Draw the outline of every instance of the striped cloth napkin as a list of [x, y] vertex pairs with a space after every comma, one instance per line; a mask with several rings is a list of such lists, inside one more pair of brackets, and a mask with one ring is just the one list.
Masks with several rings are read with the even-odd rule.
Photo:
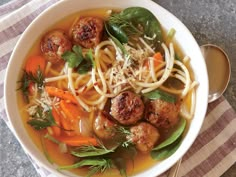
[[[224, 173], [236, 160], [236, 115], [233, 109], [223, 96], [213, 103], [209, 104], [207, 114], [201, 131], [198, 137], [186, 155], [183, 157], [181, 167], [179, 172], [179, 176], [190, 177], [218, 177]], [[3, 93], [4, 83], [4, 78], [8, 62], [13, 49], [20, 36], [31, 22], [36, 17], [47, 8], [60, 0], [12, 0], [11, 2], [0, 7], [0, 81], [0, 117], [6, 122], [11, 130], [4, 108], [4, 97]], [[28, 155], [38, 173], [43, 177], [54, 177], [54, 175], [39, 166], [31, 159], [30, 155]], [[165, 177], [168, 175], [168, 171], [160, 176]]]

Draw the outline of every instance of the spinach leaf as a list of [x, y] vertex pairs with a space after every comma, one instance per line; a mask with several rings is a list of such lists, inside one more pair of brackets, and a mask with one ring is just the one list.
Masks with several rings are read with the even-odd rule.
[[162, 149], [170, 145], [179, 139], [179, 138], [183, 133], [185, 129], [186, 125], [186, 120], [183, 118], [181, 118], [181, 119], [176, 130], [171, 134], [172, 135], [160, 144], [153, 148], [152, 150], [155, 151]]
[[108, 27], [109, 30], [111, 34], [115, 36], [121, 43], [126, 43], [128, 42], [128, 38], [126, 34], [122, 29], [122, 28], [115, 24], [109, 23], [107, 23]]
[[151, 151], [151, 157], [155, 160], [162, 160], [169, 157], [170, 156], [176, 152], [176, 151], [179, 147], [181, 143], [181, 138], [180, 138], [172, 144], [162, 149], [155, 151]]
[[156, 99], [160, 99], [167, 102], [174, 103], [176, 102], [176, 98], [175, 96], [161, 90], [157, 89], [156, 90], [143, 94], [146, 98], [154, 100]]
[[126, 56], [128, 56], [128, 53], [125, 48], [117, 38], [113, 36], [109, 30], [109, 27], [107, 23], [105, 23], [105, 28], [107, 33], [115, 44], [121, 51], [122, 54]]
[[119, 13], [118, 14], [114, 14], [109, 18], [109, 22], [110, 24], [114, 24], [120, 27], [128, 36], [131, 35], [136, 34], [144, 36], [146, 35], [150, 38], [154, 38], [154, 40], [150, 42], [157, 48], [160, 48], [163, 40], [162, 38], [162, 34], [161, 27], [159, 22], [153, 14], [149, 10], [142, 7], [131, 7], [125, 9]]

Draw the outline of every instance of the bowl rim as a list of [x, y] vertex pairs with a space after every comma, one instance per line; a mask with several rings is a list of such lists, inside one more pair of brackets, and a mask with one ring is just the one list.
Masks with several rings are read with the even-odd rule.
[[[12, 53], [7, 67], [4, 84], [4, 102], [7, 116], [9, 119], [10, 125], [12, 126], [14, 135], [15, 135], [26, 153], [30, 154], [31, 157], [36, 161], [39, 166], [44, 168], [49, 171], [59, 176], [64, 176], [63, 174], [58, 172], [47, 164], [37, 157], [32, 150], [27, 147], [23, 136], [18, 133], [17, 129], [17, 125], [13, 122], [12, 118], [12, 114], [10, 111], [11, 100], [8, 99], [8, 90], [10, 86], [10, 81], [11, 75], [10, 70], [13, 64], [15, 56], [19, 53], [18, 49], [28, 32], [32, 27], [38, 23], [39, 19], [46, 15], [51, 11], [56, 9], [69, 1], [59, 1], [46, 9], [35, 18], [20, 37]], [[203, 87], [206, 89], [205, 94], [206, 98], [203, 98], [203, 104], [201, 104], [203, 107], [201, 115], [202, 115], [202, 118], [198, 120], [198, 125], [191, 136], [190, 139], [189, 135], [187, 139], [186, 136], [181, 144], [187, 141], [184, 148], [181, 145], [178, 150], [171, 156], [173, 160], [169, 162], [170, 164], [164, 168], [158, 169], [158, 176], [166, 171], [178, 161], [187, 151], [191, 146], [195, 140], [199, 133], [201, 127], [203, 123], [207, 108], [207, 104], [208, 104], [207, 100], [208, 92], [208, 83], [204, 83], [207, 84]], [[189, 34], [187, 34], [199, 49], [195, 48], [200, 52], [200, 48], [191, 33], [187, 28], [180, 20], [167, 10], [156, 3], [150, 0], [143, 0], [142, 4], [143, 3], [147, 3], [156, 7], [169, 16], [179, 24]], [[207, 77], [206, 79], [208, 82], [208, 77], [207, 75], [205, 61], [202, 56], [202, 62], [204, 63], [202, 66], [203, 74]], [[142, 175], [149, 175], [145, 172], [147, 172], [154, 168], [150, 166], [150, 169], [140, 172], [141, 175], [133, 175], [138, 177]], [[123, 4], [127, 0], [121, 0]], [[132, 0], [133, 3], [136, 0]], [[180, 150], [181, 147], [182, 148], [180, 152]], [[81, 1], [87, 1], [83, 0]], [[80, 11], [82, 10], [77, 10]]]

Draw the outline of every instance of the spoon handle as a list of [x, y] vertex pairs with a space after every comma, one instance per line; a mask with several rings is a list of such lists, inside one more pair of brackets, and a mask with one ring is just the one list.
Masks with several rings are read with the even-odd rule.
[[182, 159], [178, 160], [176, 164], [171, 168], [169, 174], [168, 172], [168, 177], [178, 177], [178, 174]]

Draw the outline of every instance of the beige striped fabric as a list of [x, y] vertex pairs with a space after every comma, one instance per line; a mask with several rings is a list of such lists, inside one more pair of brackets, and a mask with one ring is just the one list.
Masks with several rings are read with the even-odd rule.
[[[218, 177], [224, 173], [236, 160], [236, 113], [223, 96], [218, 100], [210, 104], [209, 105], [205, 121], [198, 137], [192, 146], [183, 158], [179, 174], [179, 176], [188, 177]], [[4, 97], [3, 93], [4, 85], [4, 79], [7, 65], [13, 49], [20, 36], [31, 22], [35, 18], [42, 12], [51, 5], [60, 0], [14, 0], [0, 7], [0, 118], [4, 119], [9, 126], [8, 121], [4, 108]], [[28, 155], [38, 173], [43, 177], [53, 177], [54, 175], [39, 166], [33, 161], [29, 155]], [[167, 177], [168, 171], [160, 176], [162, 177]]]

